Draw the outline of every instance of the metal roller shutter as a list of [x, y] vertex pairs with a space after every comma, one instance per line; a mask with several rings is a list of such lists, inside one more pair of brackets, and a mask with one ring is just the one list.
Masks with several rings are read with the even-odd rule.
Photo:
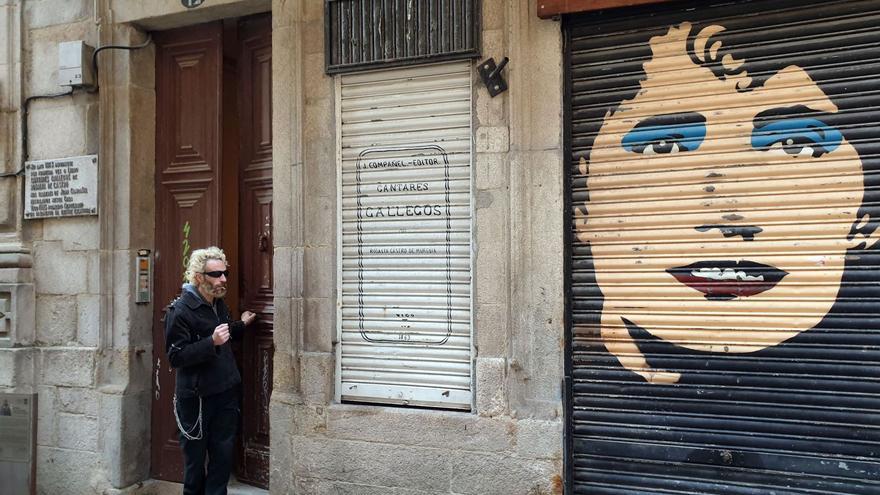
[[602, 12], [566, 19], [566, 152], [570, 162], [567, 198], [570, 226], [567, 288], [569, 318], [567, 480], [574, 494], [879, 494], [880, 490], [880, 284], [877, 247], [880, 128], [880, 3], [873, 1], [803, 1], [674, 3], [666, 6]]
[[340, 346], [338, 395], [339, 399], [469, 409], [472, 403], [471, 392], [471, 74], [469, 61], [345, 75], [339, 78], [341, 137], [340, 160], [341, 166], [339, 295]]

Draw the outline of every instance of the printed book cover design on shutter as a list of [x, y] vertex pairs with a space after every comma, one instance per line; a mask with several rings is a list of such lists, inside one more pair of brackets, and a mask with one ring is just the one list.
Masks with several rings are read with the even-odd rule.
[[880, 350], [878, 225], [880, 80], [877, 76], [878, 7], [865, 2], [809, 3], [728, 3], [681, 11], [670, 6], [634, 31], [635, 19], [593, 17], [568, 25], [571, 228], [570, 314], [572, 471], [577, 494], [605, 486], [603, 493], [667, 493], [771, 493], [755, 486], [787, 487], [777, 493], [880, 493]]
[[[358, 289], [358, 322], [360, 334], [365, 341], [378, 343], [423, 344], [444, 345], [452, 334], [453, 280], [451, 244], [452, 218], [450, 192], [449, 159], [444, 149], [436, 145], [427, 146], [395, 148], [369, 148], [360, 153], [356, 168], [357, 199], [358, 267], [357, 271]], [[365, 310], [365, 284], [371, 283], [368, 270], [363, 261], [365, 255], [391, 258], [421, 256], [442, 257], [439, 262], [427, 260], [422, 264], [427, 268], [440, 269], [441, 293], [445, 292], [446, 330], [438, 334], [428, 334], [412, 331], [413, 325], [410, 320], [416, 318], [415, 311], [404, 309], [395, 310], [394, 317], [401, 321], [399, 330], [390, 335], [380, 332], [371, 332]], [[431, 245], [371, 246], [365, 245], [365, 221], [398, 220], [442, 220], [445, 224], [445, 237], [442, 243]], [[384, 182], [380, 174], [375, 183], [365, 184], [364, 180], [371, 178], [371, 173], [396, 169], [421, 169], [417, 181], [395, 182]], [[438, 185], [442, 196], [428, 201], [413, 200], [412, 194], [428, 193], [432, 185]], [[388, 203], [375, 205], [370, 198], [378, 195], [392, 198]], [[404, 292], [411, 287], [400, 287]]]

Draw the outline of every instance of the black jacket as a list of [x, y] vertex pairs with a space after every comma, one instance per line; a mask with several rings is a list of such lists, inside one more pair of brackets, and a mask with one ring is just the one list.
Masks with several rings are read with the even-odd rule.
[[241, 378], [235, 362], [230, 343], [214, 347], [212, 336], [215, 327], [223, 323], [229, 323], [231, 339], [239, 339], [244, 333], [244, 323], [240, 321], [231, 321], [228, 309], [222, 299], [215, 299], [213, 307], [198, 294], [185, 288], [181, 296], [169, 305], [165, 320], [165, 331], [166, 353], [172, 367], [177, 369], [175, 392], [179, 398], [205, 397], [225, 391], [241, 383]]

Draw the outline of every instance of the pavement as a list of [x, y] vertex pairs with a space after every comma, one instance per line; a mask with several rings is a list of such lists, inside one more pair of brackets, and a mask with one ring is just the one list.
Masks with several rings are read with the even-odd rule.
[[[126, 495], [180, 495], [182, 492], [182, 484], [158, 480], [151, 480], [139, 484], [132, 490], [127, 490], [119, 493]], [[233, 478], [228, 487], [228, 495], [268, 495], [269, 491], [259, 488], [239, 482]]]
[[228, 491], [228, 495], [267, 495], [269, 492], [266, 490], [256, 487], [239, 482], [233, 479], [229, 485]]

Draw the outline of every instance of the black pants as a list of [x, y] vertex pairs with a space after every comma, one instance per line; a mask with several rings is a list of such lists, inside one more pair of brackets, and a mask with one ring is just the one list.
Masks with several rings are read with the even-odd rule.
[[[202, 422], [203, 434], [201, 440], [190, 440], [179, 434], [184, 457], [184, 495], [226, 495], [228, 483], [234, 459], [234, 447], [240, 411], [238, 387], [226, 391], [202, 398]], [[199, 398], [189, 399], [178, 399], [178, 413], [182, 425], [189, 433], [198, 418]], [[191, 432], [191, 436], [197, 436], [198, 428]], [[205, 465], [207, 455], [207, 471]]]

